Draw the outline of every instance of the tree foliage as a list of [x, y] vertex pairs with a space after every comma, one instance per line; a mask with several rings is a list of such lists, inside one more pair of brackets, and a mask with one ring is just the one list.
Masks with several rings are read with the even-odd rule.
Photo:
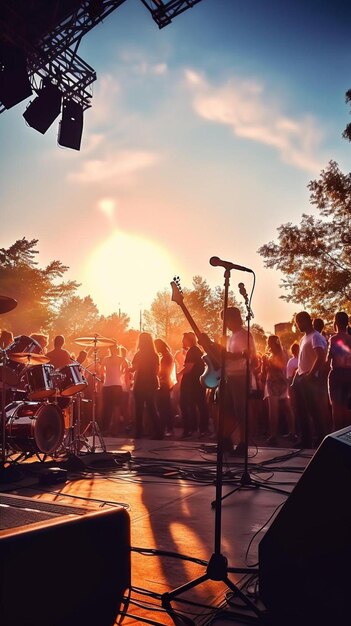
[[[351, 123], [349, 123], [346, 127], [344, 131], [342, 136], [347, 140], [351, 142]], [[351, 105], [351, 89], [349, 89], [346, 93], [346, 103], [350, 103]]]
[[[218, 339], [222, 333], [222, 324], [220, 313], [223, 307], [223, 289], [219, 287], [211, 289], [207, 282], [200, 276], [194, 276], [192, 288], [183, 288], [184, 303], [194, 320], [200, 331], [207, 333], [212, 339]], [[156, 337], [163, 338], [173, 349], [177, 349], [181, 346], [182, 333], [192, 330], [180, 306], [171, 301], [171, 289], [166, 289], [157, 293], [149, 311], [144, 311], [145, 330], [149, 331]], [[230, 305], [238, 306], [232, 291], [229, 295]]]
[[304, 214], [299, 225], [294, 225], [290, 222], [282, 225], [278, 229], [278, 242], [270, 242], [262, 246], [258, 251], [265, 259], [265, 267], [279, 269], [283, 274], [282, 286], [288, 293], [281, 298], [299, 304], [304, 308], [329, 320], [338, 309], [351, 313], [351, 173], [343, 174], [335, 161], [330, 161], [327, 168], [321, 172], [320, 179], [309, 182], [310, 201], [319, 213], [320, 217]]
[[80, 336], [99, 334], [116, 339], [120, 343], [135, 344], [135, 337], [130, 335], [128, 328], [130, 318], [124, 313], [114, 313], [107, 317], [100, 315], [98, 308], [90, 296], [82, 298], [75, 293], [79, 285], [76, 281], [61, 281], [62, 277], [69, 268], [56, 259], [43, 269], [39, 268], [36, 260], [38, 239], [21, 238], [7, 249], [0, 249], [0, 293], [16, 299], [18, 303], [17, 307], [4, 318], [3, 324], [16, 335], [37, 332], [47, 332], [51, 335], [64, 334], [68, 349], [77, 352], [77, 346], [73, 340]]
[[264, 353], [266, 348], [267, 337], [263, 327], [256, 323], [251, 324], [251, 332], [254, 339], [256, 348], [259, 353]]
[[62, 277], [68, 268], [59, 261], [53, 261], [43, 269], [39, 268], [35, 259], [38, 252], [37, 248], [38, 239], [29, 240], [23, 238], [18, 240], [7, 249], [0, 248], [0, 276], [1, 294], [17, 299], [18, 305], [14, 310], [6, 315], [6, 327], [16, 334], [28, 334], [43, 329], [47, 329], [55, 318], [60, 304], [74, 293], [79, 284], [74, 281], [61, 281]]

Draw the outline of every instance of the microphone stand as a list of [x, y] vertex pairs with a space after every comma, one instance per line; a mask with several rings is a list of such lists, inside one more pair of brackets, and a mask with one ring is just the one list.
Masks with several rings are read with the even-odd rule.
[[241, 486], [252, 486], [257, 487], [258, 485], [252, 479], [248, 470], [248, 457], [249, 435], [249, 408], [250, 386], [250, 320], [254, 317], [244, 285], [240, 282], [239, 287], [240, 293], [243, 295], [247, 312], [246, 320], [247, 322], [247, 339], [246, 362], [246, 377], [245, 400], [245, 410], [244, 433], [244, 444], [245, 448], [244, 463], [244, 468], [240, 483]]
[[[221, 376], [219, 388], [219, 405], [217, 447], [216, 474], [216, 495], [215, 518], [214, 551], [208, 563], [206, 571], [204, 574], [172, 591], [162, 594], [161, 599], [162, 605], [167, 611], [175, 624], [179, 624], [179, 616], [173, 608], [171, 604], [172, 600], [181, 594], [208, 580], [216, 581], [220, 581], [226, 584], [228, 588], [242, 600], [246, 607], [254, 612], [257, 618], [263, 618], [263, 614], [253, 602], [228, 577], [228, 563], [227, 559], [221, 552], [221, 518], [223, 455], [224, 404], [226, 351], [224, 348], [221, 352]], [[226, 322], [228, 302], [228, 296], [230, 280], [230, 268], [226, 266], [224, 274], [224, 288], [223, 341], [225, 345], [226, 339]], [[230, 572], [234, 573], [247, 574], [255, 573], [255, 570], [251, 568], [230, 568]]]
[[[249, 472], [248, 465], [249, 430], [249, 409], [250, 387], [250, 321], [254, 316], [246, 290], [243, 283], [239, 283], [239, 289], [240, 293], [244, 298], [247, 314], [246, 320], [247, 322], [247, 338], [246, 361], [246, 374], [245, 397], [244, 433], [244, 446], [245, 450], [244, 455], [244, 467], [239, 486], [230, 491], [221, 497], [221, 502], [239, 490], [244, 487], [256, 489], [260, 487], [263, 487], [268, 490], [279, 492], [277, 488], [261, 482], [252, 479]], [[216, 506], [216, 502], [212, 502], [212, 507]]]

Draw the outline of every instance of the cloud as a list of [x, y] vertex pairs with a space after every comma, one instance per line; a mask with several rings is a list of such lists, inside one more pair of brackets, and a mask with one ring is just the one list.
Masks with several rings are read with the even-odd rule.
[[120, 92], [120, 88], [119, 84], [113, 76], [109, 74], [104, 74], [94, 83], [92, 105], [91, 109], [88, 110], [85, 115], [89, 118], [89, 123], [94, 126], [102, 123], [106, 125], [106, 121], [112, 118], [113, 111], [116, 107], [116, 100]]
[[283, 161], [309, 172], [319, 171], [323, 165], [323, 161], [316, 157], [321, 140], [322, 134], [312, 116], [305, 116], [301, 119], [295, 119], [284, 114], [280, 105], [268, 96], [262, 84], [254, 80], [247, 80], [233, 79], [221, 86], [213, 85], [202, 75], [188, 68], [185, 72], [186, 82], [193, 95], [193, 107], [197, 114], [204, 119], [229, 126], [236, 136], [269, 146], [277, 151]]
[[97, 206], [98, 210], [106, 216], [109, 221], [112, 221], [115, 215], [116, 203], [116, 201], [112, 198], [105, 197], [107, 198], [102, 198], [98, 201]]
[[159, 76], [167, 74], [168, 70], [168, 66], [166, 62], [155, 61], [147, 58], [145, 52], [138, 49], [130, 49], [128, 50], [124, 50], [121, 55], [121, 60], [129, 66], [129, 71], [131, 71], [137, 75], [145, 76], [150, 75]]
[[107, 155], [103, 158], [85, 161], [79, 170], [72, 172], [68, 175], [68, 180], [78, 182], [82, 184], [89, 184], [103, 182], [110, 182], [120, 185], [128, 185], [133, 182], [135, 174], [155, 165], [160, 159], [160, 155], [155, 153], [141, 150], [125, 150]]

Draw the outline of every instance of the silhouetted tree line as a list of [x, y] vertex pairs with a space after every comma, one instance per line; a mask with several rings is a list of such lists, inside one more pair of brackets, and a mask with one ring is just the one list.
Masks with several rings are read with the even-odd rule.
[[335, 161], [331, 160], [326, 169], [322, 170], [319, 180], [312, 180], [308, 185], [310, 192], [310, 202], [319, 211], [320, 218], [303, 213], [300, 225], [295, 225], [289, 222], [278, 227], [278, 241], [265, 244], [257, 251], [264, 257], [266, 267], [280, 270], [283, 275], [282, 286], [288, 293], [281, 298], [299, 305], [315, 316], [324, 318], [326, 322], [331, 322], [336, 311], [343, 310], [351, 315], [351, 173], [343, 174]]
[[[300, 225], [284, 224], [278, 228], [278, 242], [268, 242], [257, 251], [264, 257], [266, 267], [280, 270], [283, 275], [282, 287], [288, 292], [282, 298], [308, 310], [313, 316], [322, 317], [328, 324], [337, 310], [344, 310], [351, 316], [351, 173], [343, 174], [335, 161], [330, 161], [326, 169], [321, 172], [320, 178], [309, 183], [311, 204], [319, 210], [320, 218], [303, 213]], [[28, 335], [34, 332], [65, 335], [68, 348], [76, 350], [74, 339], [79, 336], [98, 334], [114, 338], [129, 349], [135, 348], [139, 331], [130, 327], [130, 319], [127, 313], [120, 312], [105, 316], [101, 315], [91, 296], [81, 297], [76, 293], [80, 285], [75, 281], [63, 279], [68, 267], [55, 259], [44, 268], [39, 267], [36, 260], [38, 239], [27, 240], [24, 236], [8, 248], [0, 248], [0, 294], [15, 298], [19, 305], [2, 320], [2, 325], [15, 333]], [[171, 301], [171, 291], [168, 287], [156, 294], [149, 310], [143, 312], [143, 330], [151, 332], [153, 336], [164, 339], [174, 350], [180, 347], [182, 333], [191, 330], [181, 308]], [[223, 289], [219, 287], [211, 288], [201, 276], [194, 276], [191, 289], [185, 287], [183, 295], [186, 305], [201, 331], [218, 340], [223, 332], [220, 314], [223, 304]], [[254, 322], [252, 329], [258, 350], [264, 351], [266, 338], [264, 329]], [[245, 320], [245, 309], [230, 291], [229, 304], [240, 307]], [[283, 342], [287, 348], [295, 337], [294, 333], [289, 333]]]

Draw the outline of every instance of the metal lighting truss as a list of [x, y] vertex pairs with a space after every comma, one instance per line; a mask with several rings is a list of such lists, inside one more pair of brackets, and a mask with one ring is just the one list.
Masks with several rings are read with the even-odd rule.
[[160, 0], [141, 0], [143, 4], [147, 7], [156, 23], [157, 23], [160, 29], [168, 25], [177, 16], [201, 1], [202, 0], [170, 0], [167, 2]]
[[[59, 0], [3, 0], [0, 18], [0, 41], [18, 46], [26, 52], [28, 73], [34, 91], [38, 93], [43, 78], [49, 78], [58, 85], [62, 92], [63, 98], [72, 99], [82, 106], [83, 111], [91, 106], [92, 84], [96, 79], [96, 71], [77, 54], [78, 47], [84, 35], [105, 19], [111, 13], [122, 5], [126, 0], [67, 0], [63, 2]], [[159, 0], [140, 0], [147, 8], [160, 28], [169, 24], [174, 17], [195, 5], [202, 0], [173, 0], [166, 2]], [[5, 108], [0, 102], [0, 114]], [[32, 30], [28, 27], [35, 24]]]

